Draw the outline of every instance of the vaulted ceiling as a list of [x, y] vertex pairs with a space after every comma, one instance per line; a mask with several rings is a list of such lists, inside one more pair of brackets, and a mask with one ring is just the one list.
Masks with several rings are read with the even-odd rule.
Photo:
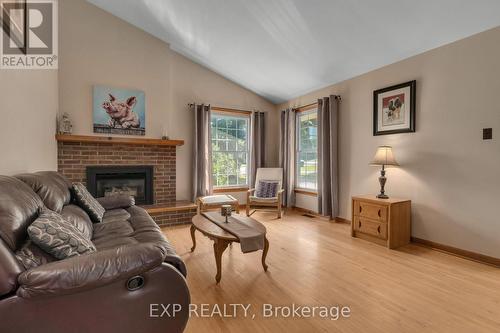
[[500, 25], [500, 0], [225, 0], [87, 0], [170, 44], [171, 48], [194, 61], [251, 90], [274, 103], [280, 103], [316, 89], [341, 81], [471, 35]]

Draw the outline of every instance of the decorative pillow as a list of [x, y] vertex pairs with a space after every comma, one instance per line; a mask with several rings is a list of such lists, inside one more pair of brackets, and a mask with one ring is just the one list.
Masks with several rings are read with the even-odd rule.
[[59, 259], [64, 259], [69, 257], [76, 256], [91, 252], [95, 252], [96, 248], [90, 240], [86, 239], [82, 233], [67, 221], [59, 214], [49, 210], [44, 210], [34, 222], [27, 229], [30, 239], [43, 250]]
[[74, 193], [77, 204], [83, 209], [84, 209], [94, 223], [98, 223], [102, 221], [105, 211], [104, 207], [90, 194], [85, 186], [81, 183], [75, 183], [72, 188]]
[[21, 249], [17, 250], [15, 253], [16, 258], [22, 263], [26, 270], [37, 267], [41, 265], [49, 263], [58, 260], [54, 256], [43, 250], [32, 241], [28, 239]]
[[256, 191], [255, 196], [261, 198], [272, 198], [277, 197], [278, 187], [279, 183], [278, 181], [274, 181], [260, 180], [257, 187]]

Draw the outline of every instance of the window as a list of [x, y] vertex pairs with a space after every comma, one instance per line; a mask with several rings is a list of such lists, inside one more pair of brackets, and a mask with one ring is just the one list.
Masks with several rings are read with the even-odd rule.
[[248, 180], [247, 174], [249, 154], [249, 142], [248, 138], [249, 120], [248, 116], [229, 115], [213, 112], [211, 118], [212, 163], [212, 178], [214, 187], [248, 186]]
[[317, 171], [318, 159], [317, 136], [317, 111], [315, 108], [314, 110], [301, 112], [297, 114], [297, 153], [296, 157], [297, 163], [297, 168], [296, 187], [304, 189], [317, 190]]

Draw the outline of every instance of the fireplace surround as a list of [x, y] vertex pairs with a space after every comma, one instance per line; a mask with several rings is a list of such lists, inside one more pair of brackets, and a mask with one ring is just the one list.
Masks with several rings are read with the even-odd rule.
[[183, 140], [170, 140], [143, 138], [130, 138], [76, 135], [55, 135], [58, 142], [58, 171], [65, 175], [71, 182], [81, 182], [87, 185], [87, 167], [95, 167], [150, 166], [154, 168], [152, 175], [153, 187], [152, 204], [138, 204], [145, 208], [159, 225], [168, 225], [186, 223], [190, 223], [192, 218], [196, 213], [196, 204], [186, 201], [176, 201], [176, 147], [183, 145]]
[[135, 197], [136, 204], [145, 205], [150, 205], [154, 203], [153, 194], [153, 166], [116, 166], [86, 166], [87, 183], [87, 187], [90, 193], [96, 197], [103, 197], [121, 194], [131, 195]]

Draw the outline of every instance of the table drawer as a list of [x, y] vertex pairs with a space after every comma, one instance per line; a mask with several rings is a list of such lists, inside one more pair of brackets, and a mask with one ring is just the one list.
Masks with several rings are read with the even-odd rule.
[[387, 223], [382, 222], [361, 217], [355, 216], [353, 221], [354, 225], [353, 226], [354, 230], [360, 232], [374, 236], [383, 239], [387, 239]]
[[354, 215], [358, 216], [372, 219], [384, 222], [387, 222], [387, 206], [384, 206], [362, 201], [354, 201]]

